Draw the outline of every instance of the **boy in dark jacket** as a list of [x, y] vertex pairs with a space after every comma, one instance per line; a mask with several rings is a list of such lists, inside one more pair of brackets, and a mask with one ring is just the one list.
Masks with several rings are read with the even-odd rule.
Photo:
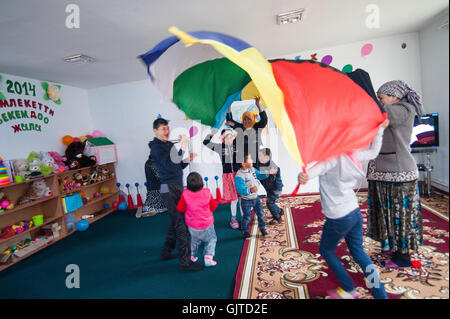
[[284, 213], [283, 209], [280, 208], [276, 203], [282, 191], [283, 185], [281, 178], [280, 169], [272, 160], [271, 152], [269, 148], [264, 148], [259, 151], [259, 162], [257, 167], [259, 171], [263, 174], [269, 174], [270, 171], [277, 170], [276, 174], [271, 174], [267, 179], [261, 180], [261, 183], [265, 189], [267, 193], [267, 207], [272, 215], [274, 220], [270, 223], [281, 223], [281, 217]]
[[178, 257], [172, 252], [178, 241], [179, 251], [178, 256], [180, 263], [180, 267], [185, 270], [199, 270], [203, 268], [201, 264], [191, 261], [190, 240], [190, 236], [185, 221], [184, 216], [176, 210], [176, 206], [180, 198], [183, 191], [183, 169], [189, 165], [188, 163], [193, 160], [195, 154], [191, 153], [188, 161], [182, 161], [183, 156], [188, 146], [189, 140], [185, 135], [180, 135], [181, 149], [177, 151], [173, 143], [169, 141], [170, 131], [167, 120], [158, 117], [153, 124], [153, 130], [156, 136], [149, 144], [154, 165], [159, 174], [161, 181], [160, 193], [164, 203], [168, 210], [170, 217], [170, 223], [163, 249], [161, 253], [161, 259], [165, 260]]

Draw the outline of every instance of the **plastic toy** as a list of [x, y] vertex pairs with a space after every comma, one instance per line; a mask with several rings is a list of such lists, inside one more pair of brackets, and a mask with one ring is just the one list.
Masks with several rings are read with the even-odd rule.
[[127, 200], [128, 198], [128, 208], [131, 209], [136, 209], [136, 205], [135, 207], [132, 196], [129, 189], [130, 185], [130, 184], [127, 183], [125, 186], [127, 187], [128, 193]]
[[119, 210], [126, 210], [128, 206], [127, 202], [124, 201], [122, 202], [118, 205]]
[[76, 229], [79, 231], [84, 231], [88, 229], [89, 227], [89, 222], [85, 220], [79, 220], [76, 224]]
[[110, 190], [108, 186], [101, 186], [100, 191], [103, 195], [111, 193], [110, 192]]
[[136, 182], [135, 184], [137, 191], [137, 207], [143, 207], [143, 202], [141, 196], [139, 192], [139, 183]]
[[217, 176], [215, 176], [216, 184], [216, 201], [217, 201], [221, 202], [222, 200], [222, 198], [220, 190], [218, 183], [218, 181], [219, 177]]

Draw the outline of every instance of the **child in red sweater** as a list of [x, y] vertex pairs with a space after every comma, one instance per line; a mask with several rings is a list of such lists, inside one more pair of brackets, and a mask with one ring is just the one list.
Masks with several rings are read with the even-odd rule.
[[203, 180], [201, 175], [195, 172], [191, 172], [187, 178], [187, 189], [184, 190], [177, 205], [177, 211], [185, 214], [185, 219], [191, 238], [191, 261], [196, 262], [198, 258], [196, 256], [200, 245], [203, 241], [205, 243], [204, 252], [204, 261], [205, 267], [215, 266], [217, 262], [213, 260], [217, 238], [214, 226], [214, 218], [212, 212], [216, 209], [218, 204], [213, 198], [209, 189], [203, 187]]

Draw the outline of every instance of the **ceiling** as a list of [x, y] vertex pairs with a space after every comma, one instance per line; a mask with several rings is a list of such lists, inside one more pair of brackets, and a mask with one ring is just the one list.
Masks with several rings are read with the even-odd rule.
[[[137, 57], [170, 35], [168, 28], [173, 25], [184, 31], [208, 30], [225, 33], [239, 38], [253, 45], [267, 58], [274, 58], [289, 54], [402, 33], [418, 31], [432, 18], [448, 9], [449, 0], [224, 0], [60, 0], [0, 0], [0, 72], [59, 83], [89, 89], [119, 83], [147, 79], [146, 69]], [[302, 21], [294, 24], [276, 25], [276, 14], [283, 12], [305, 7], [306, 13]], [[65, 26], [66, 17], [70, 14], [65, 12], [66, 6], [71, 3], [77, 4], [80, 9], [80, 29], [70, 29]], [[366, 19], [370, 13], [365, 10], [368, 4], [376, 4], [380, 10], [380, 28], [370, 29], [365, 26]], [[82, 53], [96, 58], [95, 64], [75, 65], [64, 62], [62, 57]]]

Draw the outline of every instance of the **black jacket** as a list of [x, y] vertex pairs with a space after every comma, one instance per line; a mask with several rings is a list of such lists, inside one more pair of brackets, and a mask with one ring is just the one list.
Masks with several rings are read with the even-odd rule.
[[[166, 184], [172, 183], [183, 182], [183, 169], [189, 165], [189, 164], [181, 161], [184, 153], [181, 149], [177, 152], [172, 142], [164, 142], [155, 137], [150, 143], [149, 141], [150, 153], [154, 166], [158, 172], [161, 180], [161, 183]], [[171, 152], [173, 152], [173, 156], [175, 162], [172, 161], [171, 156]], [[172, 147], [174, 150], [172, 151]]]
[[[274, 194], [276, 192], [280, 194], [284, 185], [282, 184], [280, 169], [271, 159], [267, 164], [258, 163], [254, 166], [263, 174], [268, 174], [269, 177], [265, 179], [260, 181], [263, 186], [265, 189], [268, 195]], [[272, 168], [276, 168], [278, 173], [274, 174], [269, 174], [269, 170]]]

